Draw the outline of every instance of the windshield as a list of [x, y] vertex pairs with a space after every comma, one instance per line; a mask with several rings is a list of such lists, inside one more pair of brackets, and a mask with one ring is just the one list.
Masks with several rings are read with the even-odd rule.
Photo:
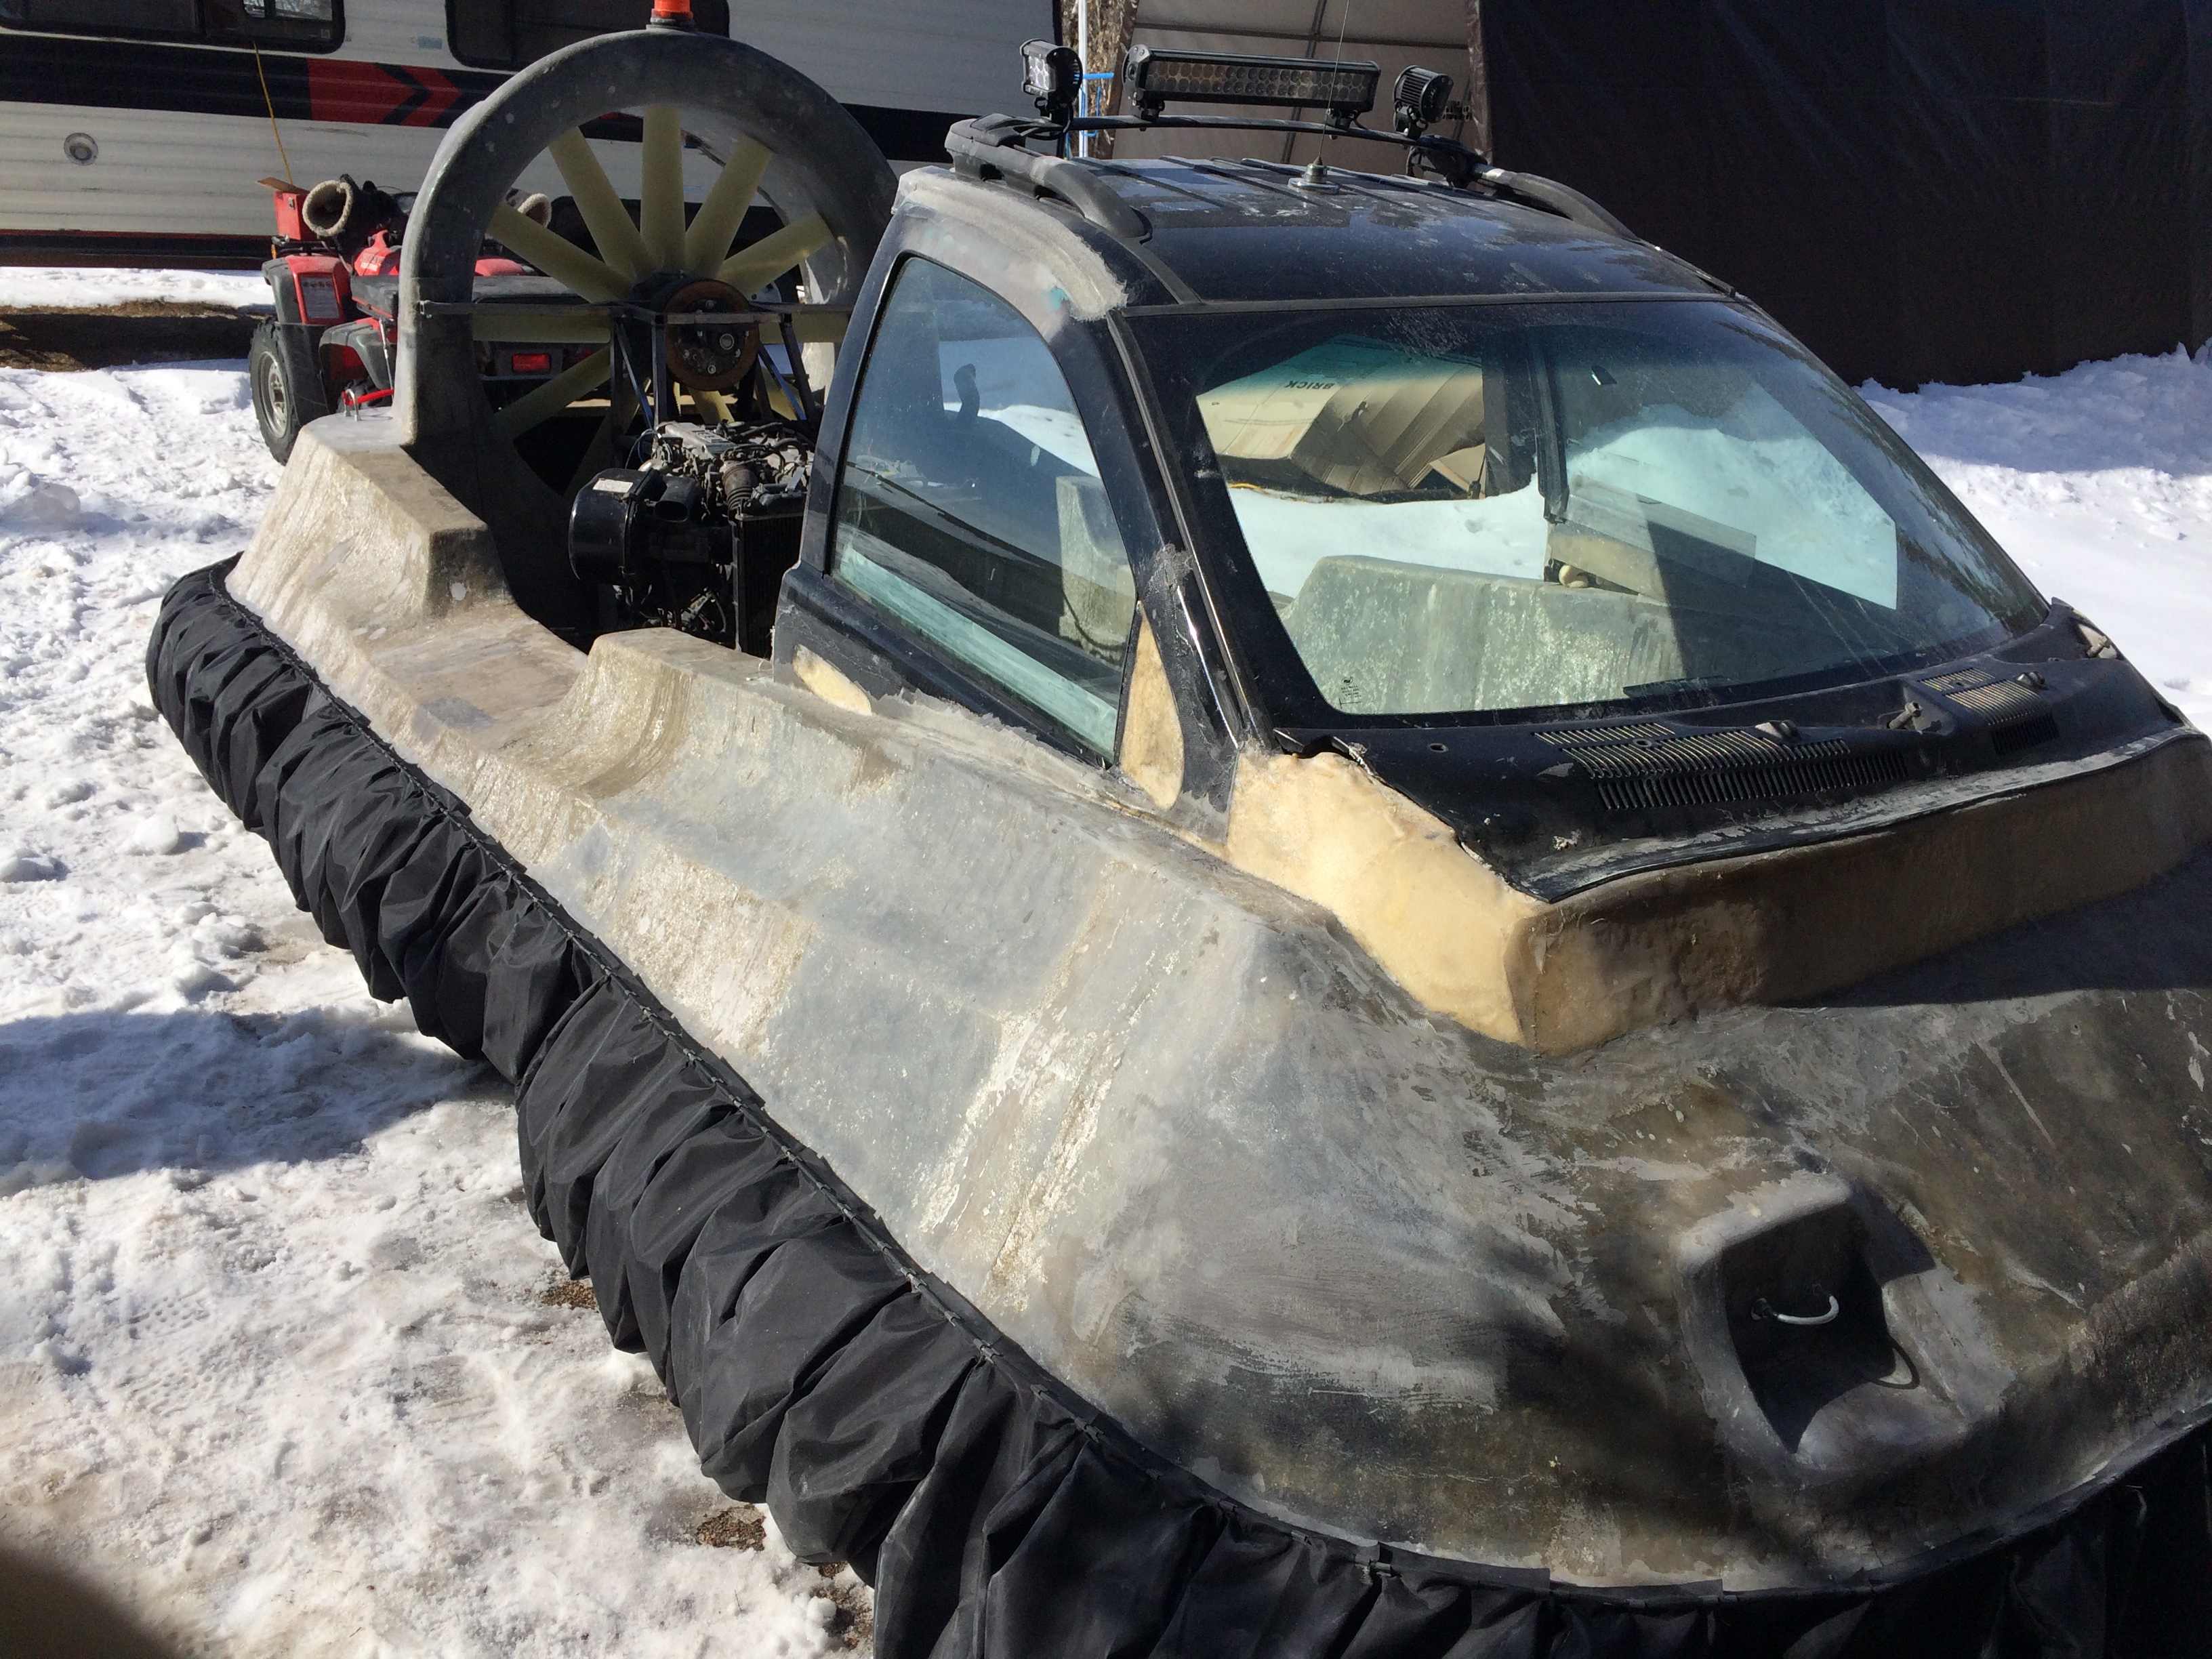
[[2042, 601], [1982, 529], [1856, 396], [1774, 329], [1722, 303], [1668, 301], [1152, 316], [1133, 319], [1173, 418], [1195, 422], [1217, 461], [1228, 514], [1264, 598], [1241, 608], [1267, 644], [1285, 638], [1328, 708], [1340, 715], [1391, 717], [1667, 701], [1779, 682], [1857, 679], [1980, 649], [2033, 624]]

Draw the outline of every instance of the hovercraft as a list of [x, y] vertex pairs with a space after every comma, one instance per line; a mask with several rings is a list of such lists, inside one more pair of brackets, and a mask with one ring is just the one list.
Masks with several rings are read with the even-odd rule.
[[[1373, 67], [1133, 53], [1128, 117], [1073, 120], [1066, 54], [1030, 54], [1040, 115], [956, 126], [946, 165], [895, 178], [848, 113], [797, 72], [740, 44], [662, 28], [574, 45], [520, 74], [453, 127], [409, 225], [392, 406], [307, 425], [252, 545], [169, 594], [149, 653], [156, 702], [197, 763], [377, 994], [514, 1082], [528, 1206], [622, 1346], [650, 1358], [722, 1488], [766, 1505], [802, 1558], [849, 1560], [873, 1586], [883, 1656], [2182, 1654], [2212, 1643], [2212, 750], [2087, 618], [2045, 599], [1879, 418], [1756, 307], [1573, 195], [1423, 135], [1427, 87], [1401, 83], [1407, 177], [1237, 160], [1114, 161], [1071, 153], [1070, 131], [1204, 125], [1176, 100], [1293, 102], [1350, 131]], [[541, 388], [493, 408], [475, 354], [487, 338], [589, 347]], [[567, 240], [503, 204], [525, 163], [550, 148], [595, 246]], [[578, 127], [617, 108], [638, 120], [636, 217]], [[543, 276], [478, 295], [487, 238]]]

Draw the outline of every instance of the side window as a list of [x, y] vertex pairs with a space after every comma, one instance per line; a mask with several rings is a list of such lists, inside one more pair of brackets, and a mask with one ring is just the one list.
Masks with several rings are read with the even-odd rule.
[[830, 575], [952, 660], [1011, 696], [1103, 757], [1114, 756], [1124, 672], [1137, 616], [1133, 579], [1068, 387], [1041, 337], [1010, 306], [976, 285], [919, 258], [902, 265], [881, 317], [856, 398], [836, 501]]
[[198, 0], [0, 0], [0, 17], [11, 24], [33, 28], [198, 38], [200, 33]]
[[[642, 27], [650, 0], [447, 0], [448, 42], [455, 57], [466, 64], [486, 69], [518, 70], [562, 47], [599, 34]], [[694, 0], [695, 21], [702, 31], [726, 35], [728, 32], [728, 0]]]
[[319, 52], [336, 48], [343, 36], [343, 19], [337, 0], [0, 0], [0, 24], [28, 29], [209, 40], [230, 44], [246, 43]]
[[341, 32], [337, 0], [206, 0], [205, 9], [210, 39], [245, 37], [261, 44], [328, 49], [338, 46]]

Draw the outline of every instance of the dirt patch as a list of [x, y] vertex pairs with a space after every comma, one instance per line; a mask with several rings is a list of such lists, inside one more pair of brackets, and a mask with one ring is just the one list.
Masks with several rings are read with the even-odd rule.
[[588, 1279], [556, 1283], [541, 1292], [538, 1299], [543, 1304], [576, 1310], [597, 1310], [596, 1294]]
[[238, 307], [210, 301], [130, 300], [91, 306], [49, 305], [20, 314], [70, 316], [84, 318], [167, 319], [237, 318], [242, 314]]
[[158, 301], [132, 301], [99, 310], [49, 309], [0, 314], [0, 367], [67, 372], [142, 363], [243, 359], [249, 349], [256, 319], [229, 309], [208, 305]]
[[766, 1536], [759, 1510], [751, 1504], [738, 1504], [713, 1511], [699, 1523], [693, 1534], [695, 1542], [709, 1547], [759, 1550], [764, 1548]]
[[814, 1596], [830, 1601], [836, 1612], [825, 1631], [831, 1639], [850, 1651], [872, 1648], [872, 1596], [866, 1587], [847, 1571], [845, 1563], [834, 1563], [817, 1569], [825, 1579], [836, 1579], [814, 1589]]

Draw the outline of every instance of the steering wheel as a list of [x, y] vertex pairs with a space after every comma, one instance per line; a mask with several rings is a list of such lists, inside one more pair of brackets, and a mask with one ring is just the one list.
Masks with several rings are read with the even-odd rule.
[[[750, 366], [765, 314], [788, 343], [836, 342], [890, 217], [896, 181], [866, 131], [827, 92], [795, 70], [744, 43], [685, 30], [656, 28], [591, 38], [548, 56], [517, 75], [455, 125], [441, 147], [414, 207], [403, 250], [395, 403], [400, 441], [415, 459], [490, 526], [516, 603], [559, 632], [588, 632], [592, 599], [566, 568], [568, 501], [591, 471], [623, 459], [614, 451], [642, 392], [658, 421], [672, 417], [682, 380], [708, 419], [720, 406], [712, 387]], [[599, 344], [598, 350], [495, 412], [477, 374], [475, 344], [487, 339]], [[610, 388], [603, 423], [565, 491], [546, 484], [516, 451], [516, 440], [603, 388]], [[528, 164], [549, 151], [599, 251], [595, 255], [507, 206], [508, 193]], [[476, 301], [475, 263], [488, 235], [558, 283], [574, 300], [532, 307]], [[580, 128], [618, 109], [642, 117], [641, 210], [634, 222]], [[808, 304], [795, 316], [761, 312], [746, 298], [795, 269], [802, 272]], [[684, 172], [686, 143], [720, 168], [687, 226]], [[781, 228], [743, 247], [733, 246], [757, 194], [775, 210]], [[650, 337], [654, 385], [640, 373], [638, 340]], [[708, 313], [732, 314], [735, 326], [700, 329]]]

